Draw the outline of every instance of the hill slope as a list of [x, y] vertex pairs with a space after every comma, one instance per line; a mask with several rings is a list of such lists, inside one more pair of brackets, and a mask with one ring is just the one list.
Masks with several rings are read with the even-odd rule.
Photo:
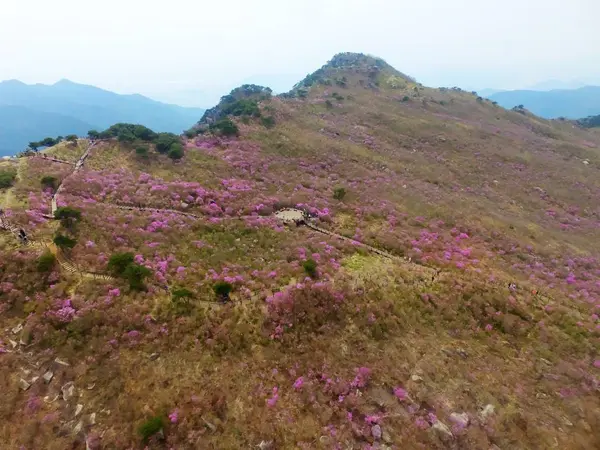
[[490, 100], [498, 102], [499, 105], [509, 109], [519, 105], [523, 105], [530, 111], [537, 115], [547, 118], [554, 118], [563, 117], [574, 119], [600, 114], [600, 87], [596, 86], [588, 86], [577, 89], [567, 90], [535, 91], [529, 90], [504, 91], [488, 96]]
[[[64, 143], [46, 153], [72, 164], [35, 158], [19, 161], [17, 184], [7, 193], [10, 230], [25, 229], [32, 244], [25, 248], [8, 232], [0, 233], [1, 345], [0, 441], [29, 447], [69, 448], [86, 439], [90, 448], [269, 448], [586, 449], [598, 447], [599, 401], [600, 195], [600, 133], [504, 109], [462, 91], [428, 89], [374, 57], [343, 53], [296, 85], [291, 93], [274, 98], [267, 89], [249, 85], [236, 90], [186, 134], [184, 158], [175, 163], [150, 143], [125, 144], [114, 141]], [[79, 209], [80, 214], [61, 209], [62, 221], [48, 221], [53, 192], [41, 190], [40, 180], [52, 175], [61, 186], [55, 204]], [[63, 251], [42, 246], [58, 233]], [[297, 214], [305, 224], [287, 226], [282, 219]], [[51, 371], [51, 382], [33, 379]], [[276, 215], [285, 206], [297, 209]]]
[[[80, 131], [84, 123], [91, 129], [104, 129], [117, 122], [139, 123], [159, 131], [179, 133], [190, 126], [204, 112], [200, 108], [187, 108], [161, 103], [139, 95], [120, 95], [91, 86], [77, 84], [64, 79], [53, 85], [27, 85], [15, 80], [0, 83], [0, 107], [20, 107], [19, 116], [11, 120], [21, 132], [13, 134], [10, 127], [5, 126], [0, 137], [0, 155], [13, 154], [23, 149], [29, 141], [38, 140], [45, 137], [77, 133], [85, 134], [87, 130]], [[43, 117], [44, 124], [40, 126], [47, 131], [41, 132], [39, 121]], [[31, 115], [29, 119], [22, 114], [31, 110]], [[3, 109], [4, 114], [8, 114], [10, 110]]]

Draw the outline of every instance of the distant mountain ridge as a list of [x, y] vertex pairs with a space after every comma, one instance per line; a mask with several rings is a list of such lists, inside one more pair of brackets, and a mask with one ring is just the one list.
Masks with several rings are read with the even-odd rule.
[[495, 101], [500, 105], [509, 109], [522, 104], [526, 109], [539, 116], [550, 119], [552, 118], [565, 117], [571, 119], [578, 119], [594, 115], [600, 114], [600, 86], [587, 86], [576, 89], [563, 89], [547, 91], [525, 90], [506, 91], [500, 92], [487, 96], [490, 100]]
[[200, 118], [205, 111], [200, 108], [188, 108], [159, 102], [138, 94], [128, 95], [121, 95], [92, 86], [80, 84], [67, 80], [62, 80], [52, 85], [37, 84], [29, 85], [16, 80], [0, 82], [0, 156], [14, 154], [23, 149], [29, 141], [38, 140], [44, 137], [71, 134], [83, 134], [93, 128], [104, 129], [118, 122], [138, 123], [158, 131], [179, 133], [188, 128]]

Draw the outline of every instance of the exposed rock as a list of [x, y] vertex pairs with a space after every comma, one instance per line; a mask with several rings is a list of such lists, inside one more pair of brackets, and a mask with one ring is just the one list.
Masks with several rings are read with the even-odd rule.
[[153, 361], [154, 361], [159, 358], [160, 354], [158, 353], [152, 353], [149, 357], [150, 360]]
[[81, 419], [75, 426], [73, 429], [73, 433], [75, 434], [79, 434], [82, 431], [83, 427], [83, 422]]
[[93, 390], [95, 387], [95, 382], [94, 384], [90, 384], [87, 386], [87, 390]]
[[93, 413], [89, 415], [89, 418], [88, 423], [91, 425], [95, 425], [96, 423], [96, 413]]
[[54, 374], [52, 373], [54, 372], [48, 371], [44, 373], [42, 377], [43, 379], [46, 384], [50, 383], [53, 378]]
[[75, 387], [73, 382], [69, 382], [67, 383], [61, 387], [61, 391], [63, 396], [63, 400], [66, 401], [70, 400], [75, 394]]
[[378, 440], [381, 439], [382, 435], [382, 431], [380, 425], [376, 424], [371, 427], [371, 435], [372, 435], [374, 439]]
[[392, 439], [390, 435], [387, 431], [383, 431], [382, 433], [382, 437], [383, 441], [387, 444], [392, 444]]
[[101, 443], [100, 438], [97, 434], [93, 433], [92, 433], [86, 437], [86, 450], [100, 450], [101, 448]]
[[17, 342], [13, 340], [9, 340], [9, 342], [11, 345], [13, 349], [17, 347], [18, 343]]
[[36, 376], [31, 379], [31, 384], [34, 384], [40, 377], [38, 376]]
[[486, 421], [489, 417], [493, 415], [495, 411], [495, 407], [491, 404], [487, 404], [481, 411], [479, 415], [482, 421]]
[[76, 417], [80, 415], [83, 409], [83, 405], [81, 404], [77, 404], [74, 416]]
[[457, 413], [455, 412], [450, 414], [450, 421], [457, 425], [458, 427], [463, 428], [467, 427], [470, 423], [470, 419], [467, 413]]
[[21, 324], [19, 324], [12, 329], [12, 333], [15, 334], [16, 334], [20, 333], [23, 329], [23, 325]]
[[31, 384], [22, 378], [19, 381], [19, 386], [21, 390], [26, 391], [31, 387]]
[[215, 425], [210, 422], [209, 422], [204, 418], [202, 418], [202, 419], [205, 424], [212, 432], [216, 432], [217, 428]]
[[59, 395], [58, 394], [53, 397], [49, 396], [45, 396], [43, 399], [45, 403], [49, 404], [54, 402], [59, 399]]
[[270, 450], [272, 447], [273, 441], [261, 441], [256, 447], [260, 449], [261, 450]]
[[67, 367], [71, 365], [67, 362], [58, 358], [55, 358], [55, 363]]
[[414, 382], [419, 382], [423, 380], [424, 379], [420, 376], [415, 374], [411, 376], [411, 380]]
[[442, 441], [447, 441], [451, 439], [454, 437], [452, 433], [448, 427], [442, 422], [438, 420], [431, 426], [432, 430], [439, 436]]

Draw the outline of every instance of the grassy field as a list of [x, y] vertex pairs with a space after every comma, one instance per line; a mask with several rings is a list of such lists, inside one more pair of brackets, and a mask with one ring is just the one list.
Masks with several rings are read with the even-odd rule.
[[[316, 73], [317, 82], [292, 96], [262, 100], [262, 116], [274, 117], [274, 127], [256, 118], [235, 118], [241, 135], [228, 138], [207, 133], [185, 140], [185, 157], [176, 162], [150, 148], [148, 157], [137, 156], [134, 145], [108, 141], [96, 145], [82, 170], [70, 176], [70, 166], [24, 158], [8, 204], [8, 216], [37, 239], [51, 239], [57, 231], [76, 240], [67, 256], [83, 271], [107, 273], [110, 255], [130, 252], [138, 265], [149, 269], [145, 290], [131, 289], [126, 279], [105, 283], [65, 273], [56, 265], [40, 270], [41, 249], [20, 247], [8, 234], [0, 234], [0, 440], [8, 449], [129, 448], [224, 449], [253, 448], [274, 449], [590, 449], [599, 447], [600, 405], [600, 201], [600, 134], [565, 122], [544, 120], [525, 112], [508, 111], [465, 91], [426, 88], [377, 60], [355, 56], [342, 64], [332, 63]], [[304, 227], [282, 226], [271, 214], [285, 205], [310, 211], [319, 227], [407, 259], [385, 259], [358, 245]], [[44, 220], [52, 192], [39, 184], [44, 175], [65, 181], [58, 205], [79, 208], [82, 217], [72, 225]], [[82, 141], [46, 151], [58, 158], [76, 162], [88, 144]], [[192, 212], [198, 219], [166, 211], [133, 211], [116, 208], [121, 203]], [[214, 290], [225, 283], [232, 289], [226, 304]], [[32, 379], [51, 371], [53, 380]]]

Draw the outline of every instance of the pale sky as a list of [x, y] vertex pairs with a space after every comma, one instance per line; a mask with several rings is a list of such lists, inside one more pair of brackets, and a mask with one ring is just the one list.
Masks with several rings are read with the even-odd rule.
[[183, 96], [192, 90], [217, 91], [217, 98], [226, 90], [247, 80], [272, 82], [276, 91], [320, 67], [336, 53], [344, 51], [362, 52], [380, 56], [399, 70], [415, 77], [424, 84], [434, 86], [461, 86], [467, 88], [521, 88], [548, 80], [573, 81], [600, 84], [600, 0], [375, 0], [211, 0], [2, 0], [0, 12], [0, 80], [16, 78], [28, 83], [52, 83], [63, 78], [124, 93], [138, 92], [159, 98]]

